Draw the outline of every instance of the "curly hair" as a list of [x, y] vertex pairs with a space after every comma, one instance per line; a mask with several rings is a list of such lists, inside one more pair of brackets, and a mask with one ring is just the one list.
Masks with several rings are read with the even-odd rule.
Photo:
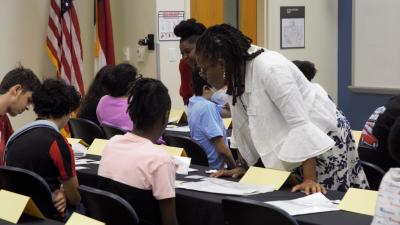
[[18, 84], [22, 85], [22, 89], [24, 92], [29, 91], [30, 91], [34, 92], [40, 85], [40, 81], [37, 77], [33, 72], [32, 70], [22, 67], [24, 66], [20, 66], [10, 71], [5, 75], [0, 84], [0, 94], [5, 94], [12, 87]]
[[233, 96], [233, 100], [232, 104], [235, 105], [236, 101], [236, 98], [242, 95], [245, 89], [245, 83], [244, 78], [246, 62], [252, 60], [265, 50], [261, 49], [251, 54], [247, 53], [251, 45], [252, 40], [246, 36], [239, 30], [227, 24], [222, 24], [213, 26], [207, 29], [197, 41], [196, 46], [196, 54], [201, 57], [215, 63], [219, 59], [223, 59], [225, 63], [225, 78], [228, 86], [227, 93], [228, 94]]
[[104, 77], [103, 82], [103, 83], [109, 92], [109, 94], [113, 97], [121, 97], [126, 95], [128, 91], [131, 84], [136, 80], [137, 74], [137, 69], [133, 66], [130, 64], [126, 63], [122, 63], [117, 65], [116, 65], [113, 70]]
[[161, 81], [149, 78], [142, 78], [137, 80], [131, 88], [129, 92], [128, 103], [128, 112], [131, 119], [135, 125], [135, 129], [145, 131], [152, 127], [156, 122], [160, 118], [164, 119], [161, 121], [165, 124], [165, 116], [167, 112], [171, 109], [171, 100], [169, 95], [168, 90]]
[[80, 95], [73, 86], [67, 85], [64, 81], [60, 80], [52, 79], [46, 79], [40, 87], [32, 94], [32, 100], [34, 107], [34, 111], [38, 116], [40, 118], [60, 118], [70, 113], [79, 107], [80, 101]]
[[190, 43], [195, 43], [200, 35], [202, 35], [206, 28], [203, 24], [197, 22], [196, 19], [192, 18], [190, 19], [181, 21], [174, 29], [174, 34], [179, 37], [181, 38], [180, 42], [187, 41]]
[[314, 78], [317, 71], [316, 67], [315, 69], [315, 64], [309, 61], [293, 60], [295, 61], [292, 61], [299, 69], [310, 82], [313, 78]]

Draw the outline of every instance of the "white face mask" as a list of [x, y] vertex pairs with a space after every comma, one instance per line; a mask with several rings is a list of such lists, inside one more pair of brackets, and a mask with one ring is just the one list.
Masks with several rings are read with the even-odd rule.
[[222, 106], [226, 104], [228, 100], [228, 95], [226, 94], [226, 90], [224, 89], [220, 89], [222, 90], [219, 90], [213, 93], [213, 95], [211, 97], [211, 101], [217, 104], [218, 105], [222, 105]]

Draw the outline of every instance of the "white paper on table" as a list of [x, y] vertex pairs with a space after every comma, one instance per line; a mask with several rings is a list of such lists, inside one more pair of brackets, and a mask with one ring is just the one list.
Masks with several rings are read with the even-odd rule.
[[339, 210], [337, 205], [332, 203], [329, 199], [325, 197], [322, 193], [318, 192], [307, 196], [296, 199], [291, 200], [279, 201], [270, 201], [264, 202], [273, 205], [282, 209], [292, 216], [297, 215], [309, 214], [314, 213], [333, 211], [337, 211]]
[[75, 159], [75, 165], [83, 165], [92, 163], [94, 160], [88, 159]]
[[76, 165], [75, 170], [79, 171], [77, 170], [90, 169], [88, 167], [78, 166], [77, 167]]
[[100, 161], [92, 161], [94, 162], [89, 162], [89, 164], [100, 164]]
[[188, 125], [184, 126], [178, 126], [172, 125], [168, 125], [166, 129], [164, 129], [169, 131], [184, 132], [190, 132], [190, 129]]
[[190, 163], [191, 162], [191, 158], [186, 157], [174, 156], [173, 155], [174, 162], [176, 166], [176, 172], [177, 174], [188, 175]]
[[207, 178], [207, 177], [197, 182], [189, 182], [175, 183], [177, 188], [187, 189], [192, 190], [213, 193], [231, 195], [239, 195], [239, 196], [256, 194], [275, 191], [272, 186], [260, 186], [248, 185], [216, 178]]
[[205, 176], [197, 175], [189, 175], [191, 176], [187, 176], [184, 178], [193, 179], [200, 179], [207, 178]]
[[194, 172], [198, 171], [198, 169], [190, 168], [189, 167], [188, 172]]

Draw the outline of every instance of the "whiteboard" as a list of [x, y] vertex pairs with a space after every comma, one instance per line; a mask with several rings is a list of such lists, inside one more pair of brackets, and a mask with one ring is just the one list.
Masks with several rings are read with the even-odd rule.
[[400, 0], [353, 0], [353, 65], [352, 86], [356, 89], [373, 90], [370, 92], [385, 92], [385, 90], [391, 90], [397, 92], [400, 88]]

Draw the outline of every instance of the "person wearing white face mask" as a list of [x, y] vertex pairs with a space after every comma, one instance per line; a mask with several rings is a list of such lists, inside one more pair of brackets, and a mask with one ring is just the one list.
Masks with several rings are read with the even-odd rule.
[[221, 169], [226, 167], [226, 165], [230, 168], [234, 168], [236, 167], [234, 159], [230, 150], [227, 144], [226, 133], [220, 113], [221, 113], [221, 107], [210, 101], [216, 90], [203, 79], [199, 76], [197, 72], [193, 72], [193, 90], [195, 95], [189, 99], [188, 110], [188, 122], [189, 124], [191, 137], [201, 145], [207, 154], [209, 166], [213, 169]]

